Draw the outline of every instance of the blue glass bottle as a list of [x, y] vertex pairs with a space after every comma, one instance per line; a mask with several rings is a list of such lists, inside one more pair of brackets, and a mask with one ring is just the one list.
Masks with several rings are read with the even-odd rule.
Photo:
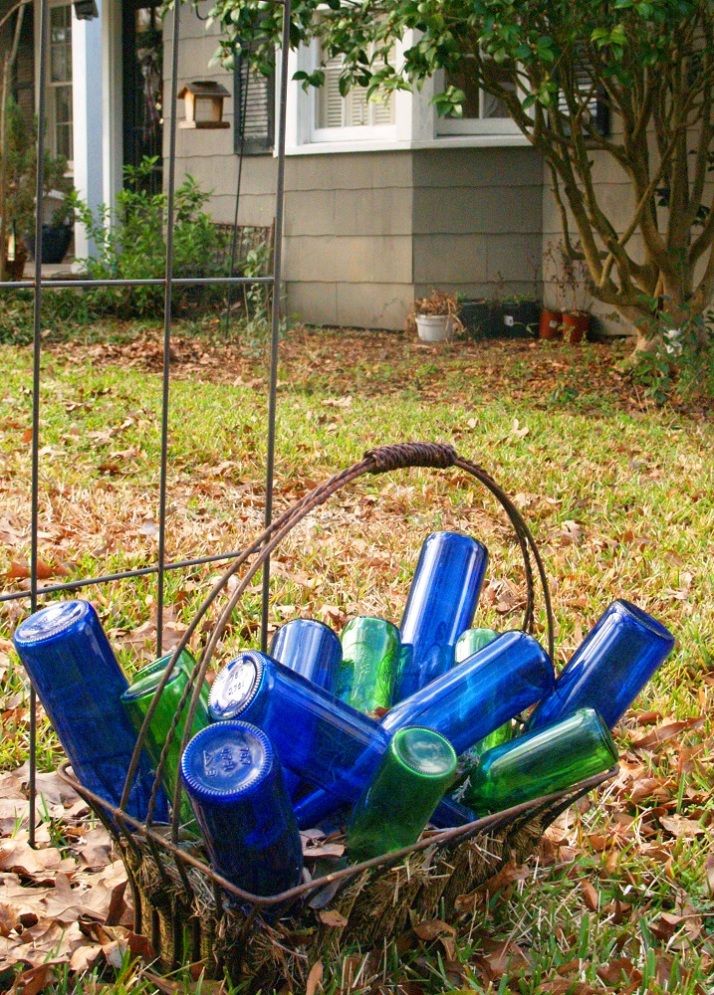
[[454, 661], [454, 647], [458, 638], [471, 624], [483, 582], [488, 558], [487, 548], [469, 536], [451, 532], [437, 532], [428, 536], [422, 547], [410, 589], [400, 628], [401, 642], [412, 647], [412, 653], [403, 657], [403, 666], [396, 677], [393, 702], [398, 703], [450, 669]]
[[528, 723], [528, 729], [537, 729], [551, 724], [583, 707], [589, 707], [597, 710], [609, 728], [613, 728], [647, 682], [670, 653], [675, 643], [673, 635], [659, 622], [630, 602], [620, 599], [610, 605], [576, 651], [557, 679], [554, 690], [535, 710]]
[[[296, 619], [286, 623], [275, 632], [270, 647], [270, 655], [276, 660], [313, 683], [331, 692], [336, 693], [342, 657], [341, 641], [330, 627], [316, 620], [306, 619]], [[310, 786], [287, 768], [283, 768], [284, 779], [290, 797], [294, 800]]]
[[[119, 699], [129, 685], [118, 664], [93, 606], [83, 599], [51, 604], [35, 613], [19, 625], [13, 637], [14, 645], [80, 783], [115, 806], [119, 805], [128, 768], [137, 737]], [[147, 756], [143, 753], [126, 807], [127, 813], [140, 820], [145, 820], [154, 776]], [[160, 790], [154, 812], [154, 821], [166, 821], [169, 812], [165, 795]]]
[[270, 647], [270, 655], [279, 662], [312, 682], [334, 693], [336, 687], [342, 655], [341, 643], [337, 635], [330, 627], [319, 621], [310, 619], [295, 619], [286, 623], [275, 632]]
[[240, 721], [226, 721], [207, 726], [188, 743], [181, 760], [181, 776], [205, 839], [210, 862], [215, 871], [238, 887], [252, 894], [263, 896], [278, 894], [300, 883], [302, 870], [302, 847], [296, 823], [283, 781], [280, 762], [268, 736], [253, 725]]
[[352, 802], [357, 799], [388, 744], [390, 737], [378, 722], [350, 707], [323, 689], [259, 651], [245, 651], [230, 661], [215, 678], [209, 700], [209, 713], [214, 721], [237, 718], [257, 725], [269, 736], [285, 767], [328, 792], [333, 804], [343, 801]]
[[[455, 665], [462, 663], [472, 655], [498, 638], [498, 632], [485, 628], [473, 628], [465, 631], [458, 639], [455, 648]], [[509, 720], [470, 748], [465, 756], [467, 760], [475, 760], [487, 750], [510, 740], [515, 734], [515, 727], [513, 722]]]
[[552, 691], [554, 680], [553, 666], [547, 654], [535, 639], [523, 632], [512, 631], [505, 633], [460, 664], [391, 709], [382, 720], [382, 726], [390, 734], [407, 725], [421, 725], [439, 732], [449, 740], [459, 755], [510, 719]]
[[[554, 679], [553, 667], [548, 655], [532, 637], [519, 631], [505, 633], [458, 666], [449, 671], [391, 709], [382, 720], [382, 727], [390, 738], [398, 729], [414, 725], [423, 726], [438, 732], [451, 742], [457, 754], [461, 754], [552, 690]], [[334, 811], [334, 800], [324, 793], [313, 792], [296, 805], [296, 815], [301, 828], [313, 826]], [[436, 817], [443, 824], [448, 822], [447, 814], [437, 809]]]

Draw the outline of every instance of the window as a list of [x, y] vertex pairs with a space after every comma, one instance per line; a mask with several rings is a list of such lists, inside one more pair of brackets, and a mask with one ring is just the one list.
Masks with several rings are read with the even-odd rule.
[[[510, 117], [508, 110], [504, 102], [480, 88], [475, 78], [475, 74], [469, 71], [468, 61], [463, 68], [446, 76], [446, 85], [451, 85], [463, 91], [466, 98], [463, 105], [462, 117], [440, 118], [437, 123], [438, 134], [508, 134], [517, 133], [517, 127]], [[515, 86], [509, 70], [498, 66], [494, 63], [491, 68], [491, 73], [504, 88], [512, 92]]]
[[[585, 52], [581, 51], [573, 69], [573, 89], [579, 96], [580, 100], [586, 102], [586, 111], [583, 117], [583, 126], [592, 133], [607, 137], [610, 133], [610, 119], [609, 108], [604, 99], [604, 95], [598, 87], [594, 87], [592, 72]], [[564, 93], [560, 90], [558, 96], [558, 111], [567, 117], [570, 113]]]
[[340, 93], [339, 82], [343, 64], [341, 55], [322, 59], [319, 50], [317, 63], [324, 65], [325, 83], [314, 92], [314, 140], [322, 141], [369, 138], [373, 136], [376, 128], [379, 134], [384, 134], [386, 129], [393, 129], [395, 122], [394, 95], [378, 91], [368, 100], [366, 88], [355, 86], [343, 97]]
[[242, 151], [248, 154], [254, 154], [272, 151], [274, 142], [274, 110], [275, 100], [274, 75], [266, 76], [259, 72], [251, 70], [245, 60], [238, 58], [234, 72], [234, 111], [235, 117], [234, 140], [234, 150], [238, 154]]
[[70, 4], [52, 5], [49, 10], [48, 88], [48, 105], [47, 110], [49, 151], [55, 156], [64, 156], [70, 163], [73, 158], [72, 60], [72, 8]]

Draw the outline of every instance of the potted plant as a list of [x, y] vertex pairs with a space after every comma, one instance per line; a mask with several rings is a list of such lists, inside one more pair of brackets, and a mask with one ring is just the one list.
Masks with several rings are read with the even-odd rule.
[[430, 295], [415, 300], [413, 309], [407, 320], [407, 330], [411, 331], [415, 327], [420, 340], [428, 342], [448, 341], [452, 339], [456, 333], [463, 330], [463, 325], [459, 316], [459, 304], [456, 295], [438, 290], [433, 290]]
[[502, 332], [502, 313], [497, 302], [483, 298], [461, 301], [460, 306], [459, 317], [466, 333], [471, 337], [475, 339], [491, 338], [496, 337]]
[[525, 295], [513, 294], [505, 297], [502, 302], [501, 307], [502, 321], [507, 337], [521, 338], [526, 337], [533, 337], [537, 334], [539, 319], [539, 303]]
[[[26, 249], [34, 256], [34, 231], [37, 127], [35, 122], [28, 122], [13, 99], [6, 99], [4, 127], [6, 138], [1, 151], [0, 171], [4, 185], [3, 212], [6, 218], [2, 235], [3, 263], [6, 273], [9, 267], [15, 277], [27, 257]], [[72, 237], [72, 219], [64, 204], [64, 199], [72, 189], [72, 182], [66, 175], [67, 159], [46, 154], [44, 170], [44, 195], [60, 201], [48, 224], [43, 225], [43, 262], [60, 262], [64, 258]], [[11, 250], [14, 242], [14, 259], [9, 259], [13, 254]]]
[[560, 249], [562, 260], [562, 276], [565, 295], [565, 304], [562, 315], [563, 338], [571, 344], [576, 344], [586, 337], [590, 328], [590, 312], [585, 308], [589, 297], [587, 272], [578, 245], [573, 246], [571, 251], [561, 242]]
[[562, 243], [555, 243], [549, 242], [544, 255], [548, 265], [549, 271], [546, 283], [553, 291], [556, 301], [555, 306], [551, 308], [544, 304], [541, 310], [538, 333], [540, 339], [551, 340], [558, 338], [562, 333], [562, 315], [566, 291], [564, 275], [562, 264]]

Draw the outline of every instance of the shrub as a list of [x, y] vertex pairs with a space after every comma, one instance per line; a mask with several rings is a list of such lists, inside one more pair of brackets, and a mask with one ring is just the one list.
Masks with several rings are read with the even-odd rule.
[[[138, 167], [127, 166], [124, 170], [125, 186], [118, 195], [115, 210], [101, 204], [95, 213], [76, 194], [71, 197], [71, 205], [94, 245], [93, 255], [82, 261], [89, 276], [96, 279], [130, 279], [163, 278], [165, 271], [167, 212], [167, 194], [148, 192], [146, 181], [156, 166], [158, 157], [146, 157]], [[209, 276], [224, 273], [227, 267], [224, 240], [203, 208], [211, 194], [201, 190], [193, 177], [187, 175], [175, 192], [175, 206], [173, 230], [174, 277]], [[96, 313], [113, 313], [123, 317], [160, 317], [163, 312], [164, 290], [162, 286], [93, 288], [87, 294]], [[174, 305], [179, 311], [198, 299], [205, 300], [206, 294], [194, 288], [175, 288]]]

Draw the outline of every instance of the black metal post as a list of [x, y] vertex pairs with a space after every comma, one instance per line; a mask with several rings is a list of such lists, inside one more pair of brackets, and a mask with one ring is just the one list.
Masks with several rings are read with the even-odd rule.
[[[275, 455], [277, 380], [279, 353], [279, 340], [281, 311], [280, 300], [282, 273], [282, 252], [285, 182], [286, 111], [287, 105], [288, 67], [290, 40], [291, 0], [284, 0], [280, 68], [279, 115], [277, 135], [277, 151], [278, 167], [277, 171], [273, 275], [272, 314], [269, 383], [267, 451], [266, 458], [266, 488], [264, 522], [266, 527], [271, 523], [273, 507], [273, 484]], [[266, 651], [270, 587], [270, 559], [267, 558], [263, 570], [261, 625], [261, 648]]]
[[170, 337], [172, 321], [172, 308], [174, 244], [175, 164], [177, 122], [179, 33], [180, 25], [180, 0], [174, 0], [172, 34], [172, 58], [170, 99], [169, 162], [167, 189], [167, 215], [163, 347], [160, 478], [159, 489], [159, 520], [156, 631], [156, 657], [161, 657], [163, 645], [162, 637], [164, 605], [166, 541], [166, 509], [168, 462], [168, 431], [170, 376]]
[[[30, 565], [30, 596], [31, 612], [36, 612], [38, 605], [38, 543], [39, 521], [39, 452], [41, 361], [42, 271], [44, 171], [45, 161], [46, 78], [49, 8], [48, 0], [40, 0], [40, 62], [38, 78], [37, 127], [37, 160], [35, 198], [35, 248], [34, 271], [35, 290], [34, 297], [32, 412], [31, 469], [31, 542]], [[37, 734], [36, 713], [36, 696], [33, 686], [30, 690], [29, 769], [29, 846], [35, 846]]]

